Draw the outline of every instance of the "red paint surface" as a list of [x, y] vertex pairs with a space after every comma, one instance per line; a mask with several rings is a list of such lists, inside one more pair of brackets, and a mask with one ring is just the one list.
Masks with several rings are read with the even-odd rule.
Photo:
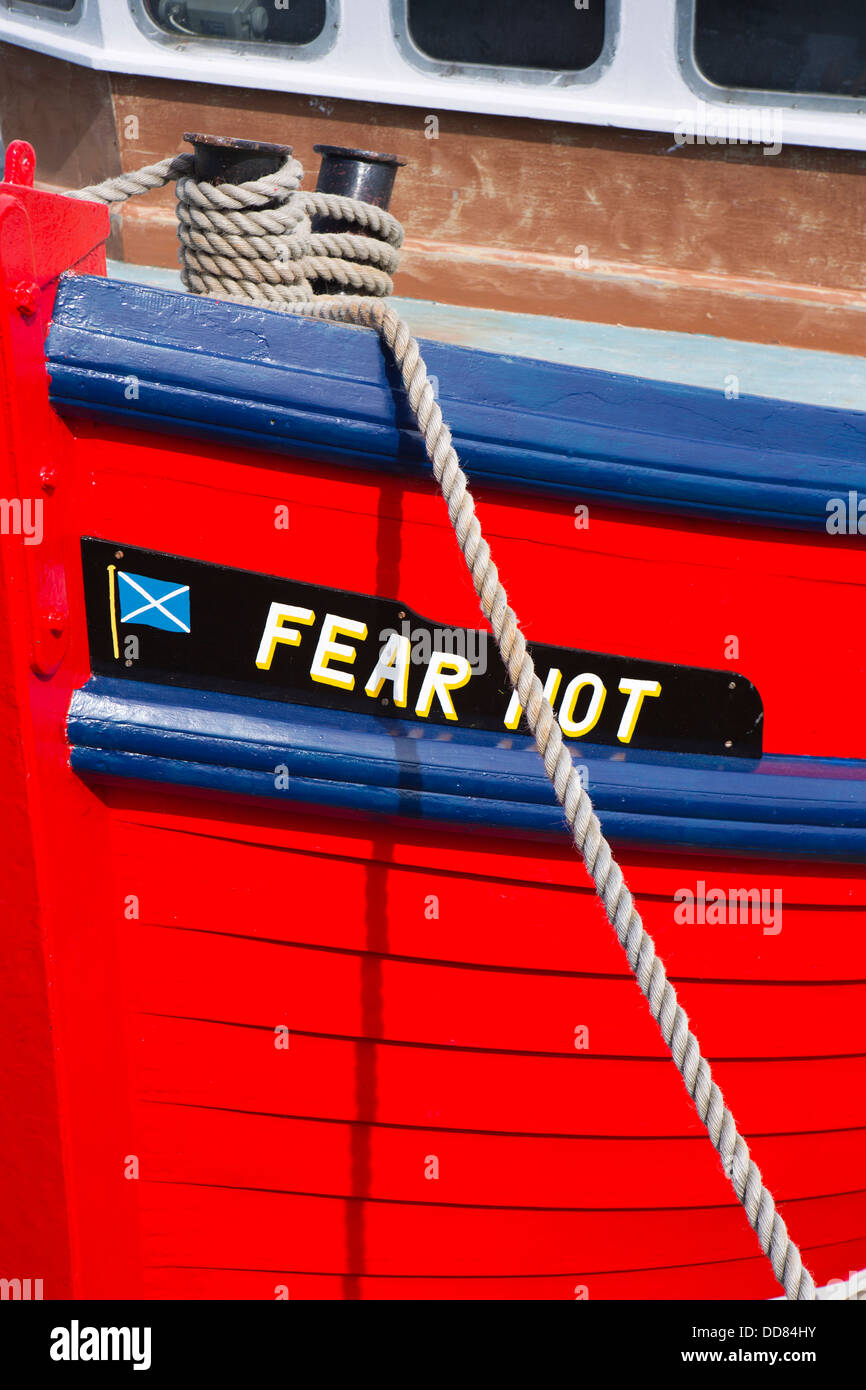
[[[20, 316], [0, 310], [8, 394], [30, 374], [32, 450], [9, 435], [0, 462], [4, 497], [31, 486], [33, 465], [51, 455], [59, 484], [45, 506], [46, 551], [63, 561], [69, 598], [68, 648], [54, 676], [33, 675], [32, 559], [18, 537], [2, 538], [0, 679], [7, 949], [0, 1057], [20, 1048], [21, 1068], [2, 1071], [11, 1124], [5, 1150], [14, 1194], [0, 1274], [47, 1278], [45, 1295], [271, 1298], [286, 1284], [292, 1298], [445, 1297], [595, 1298], [772, 1297], [778, 1289], [721, 1172], [574, 854], [567, 848], [194, 798], [151, 788], [86, 786], [69, 772], [63, 726], [70, 694], [88, 675], [78, 543], [82, 534], [392, 597], [450, 625], [478, 623], [477, 604], [433, 486], [57, 421], [48, 409], [38, 333], [13, 355]], [[732, 1107], [817, 1279], [845, 1276], [866, 1263], [863, 869], [679, 856], [625, 853], [624, 869]], [[527, 634], [544, 641], [719, 667], [729, 635], [740, 637], [740, 668], [765, 697], [767, 748], [779, 752], [864, 756], [863, 653], [856, 597], [866, 577], [863, 552], [850, 542], [592, 511], [590, 531], [575, 531], [571, 507], [485, 493], [478, 510]], [[783, 890], [783, 928], [677, 926], [672, 893], [698, 883]], [[62, 204], [50, 214], [73, 232], [80, 205]], [[821, 671], [826, 700], [803, 684], [807, 668]], [[274, 530], [274, 506], [290, 504], [289, 532]], [[577, 601], [585, 586], [604, 593], [608, 608]], [[289, 1027], [289, 1049], [274, 1046], [281, 1024]]]
[[[479, 516], [528, 639], [713, 668], [739, 670], [757, 684], [765, 706], [765, 752], [866, 758], [866, 725], [861, 714], [866, 648], [860, 639], [866, 551], [858, 537], [816, 535], [590, 508], [590, 528], [577, 531], [571, 503], [476, 489]], [[450, 523], [433, 486], [333, 466], [301, 464], [282, 458], [79, 424], [78, 447], [94, 477], [89, 512], [97, 535], [213, 561], [401, 599], [414, 609], [446, 625], [481, 626], [477, 598], [456, 548]], [[289, 505], [290, 529], [274, 530], [274, 507]], [[731, 637], [738, 639], [739, 660], [725, 659]], [[582, 592], [602, 595], [600, 603], [585, 603]], [[128, 535], [130, 516], [136, 519], [136, 537]]]

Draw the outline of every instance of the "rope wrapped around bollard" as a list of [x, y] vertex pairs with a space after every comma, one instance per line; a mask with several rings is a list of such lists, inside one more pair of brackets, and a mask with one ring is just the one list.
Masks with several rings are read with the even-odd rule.
[[[278, 309], [314, 299], [313, 281], [324, 282], [329, 288], [367, 297], [383, 298], [393, 293], [392, 273], [397, 269], [403, 227], [386, 209], [338, 194], [301, 190], [302, 165], [291, 155], [276, 172], [242, 184], [202, 182], [193, 177], [195, 154], [183, 153], [135, 172], [75, 191], [67, 196], [113, 205], [175, 181], [181, 281], [190, 292]], [[311, 218], [326, 217], [355, 230], [313, 232]]]

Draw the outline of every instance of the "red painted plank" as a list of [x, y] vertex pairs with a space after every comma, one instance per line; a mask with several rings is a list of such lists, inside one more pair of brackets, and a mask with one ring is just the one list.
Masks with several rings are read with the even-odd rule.
[[[144, 921], [209, 930], [217, 923], [255, 937], [364, 950], [375, 910], [377, 933], [390, 955], [526, 969], [631, 975], [594, 888], [514, 881], [515, 856], [504, 851], [475, 873], [345, 856], [323, 842], [318, 852], [259, 844], [159, 826], [121, 823], [115, 836], [118, 875], [139, 894]], [[702, 869], [697, 876], [669, 865], [667, 894], [638, 896], [639, 909], [673, 978], [720, 978], [726, 980], [866, 980], [866, 913], [863, 909], [819, 906], [798, 902], [798, 879], [761, 865]], [[730, 925], [676, 923], [674, 892], [700, 883], [721, 889], [763, 887], [780, 893], [781, 907], [768, 933], [761, 922]], [[274, 898], [275, 881], [289, 885], [294, 911], [285, 911]]]
[[[138, 1108], [137, 1125], [142, 1177], [158, 1181], [187, 1182], [399, 1200], [533, 1208], [654, 1208], [734, 1204], [736, 1198], [707, 1139], [563, 1138], [465, 1133], [421, 1128], [398, 1128], [246, 1114], [226, 1110], [146, 1104]], [[866, 1168], [866, 1129], [754, 1140], [754, 1155], [777, 1198], [825, 1196], [858, 1188]]]
[[[273, 1300], [279, 1298], [324, 1301], [352, 1298], [364, 1300], [485, 1300], [542, 1301], [772, 1299], [779, 1288], [763, 1256], [720, 1264], [712, 1263], [611, 1273], [567, 1274], [556, 1276], [477, 1278], [399, 1278], [361, 1276], [353, 1279], [335, 1274], [314, 1274], [287, 1269], [258, 1270], [151, 1267], [144, 1272], [147, 1296], [159, 1299], [218, 1299]], [[804, 1256], [820, 1284], [835, 1279], [848, 1283], [850, 1271], [858, 1271], [866, 1265], [866, 1238], [804, 1250]], [[767, 1323], [773, 1320], [772, 1308], [767, 1308]]]
[[[474, 833], [470, 838], [460, 831], [436, 826], [387, 825], [315, 814], [314, 810], [292, 811], [254, 801], [239, 807], [180, 793], [167, 799], [163, 788], [106, 786], [100, 788], [100, 797], [114, 809], [112, 824], [117, 830], [117, 853], [123, 853], [125, 833], [135, 827], [164, 828], [174, 835], [188, 836], [189, 853], [199, 836], [214, 837], [228, 853], [232, 843], [366, 861], [525, 884], [588, 888], [589, 881], [580, 859], [564, 842], [540, 842]], [[718, 876], [723, 887], [736, 886], [743, 873], [762, 871], [784, 887], [786, 905], [866, 907], [866, 867], [850, 864], [821, 865], [806, 861], [733, 860], [722, 856], [685, 855], [674, 846], [662, 853], [628, 848], [618, 855], [635, 893], [671, 899], [677, 887], [701, 877]]]
[[[527, 1211], [286, 1195], [142, 1181], [141, 1190], [146, 1263], [274, 1269], [287, 1267], [315, 1272], [433, 1276], [518, 1275], [622, 1270], [749, 1258], [755, 1254], [756, 1238], [737, 1207], [650, 1211]], [[853, 1196], [810, 1199], [785, 1205], [784, 1213], [795, 1238], [802, 1243], [837, 1243], [866, 1233], [866, 1193]]]
[[[292, 1035], [288, 1051], [275, 1049], [273, 1030], [241, 1028], [185, 1020], [139, 1017], [132, 1056], [138, 1095], [144, 1099], [350, 1120], [509, 1133], [680, 1136], [703, 1133], [680, 1078], [670, 1061], [602, 1060], [581, 1053], [571, 1057], [540, 1057], [378, 1044]], [[824, 1061], [721, 1062], [714, 1069], [746, 1135], [849, 1128], [861, 1125], [866, 1087], [866, 1058]]]
[[[143, 1011], [266, 1026], [281, 1024], [307, 1032], [472, 1048], [572, 1054], [579, 1043], [598, 1056], [664, 1057], [666, 1050], [645, 1002], [631, 979], [577, 978], [413, 963], [371, 953], [355, 954], [290, 946], [206, 932], [156, 927], [130, 921], [125, 943], [135, 1007]], [[863, 1047], [862, 1017], [866, 1008], [866, 985], [753, 985], [745, 992], [735, 985], [691, 983], [680, 985], [680, 999], [696, 1026], [707, 1057], [835, 1056], [856, 1053]], [[243, 930], [243, 921], [221, 924], [221, 930]]]

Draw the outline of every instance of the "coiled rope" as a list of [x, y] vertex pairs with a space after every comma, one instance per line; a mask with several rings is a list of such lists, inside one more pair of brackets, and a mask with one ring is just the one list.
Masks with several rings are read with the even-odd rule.
[[[186, 154], [79, 191], [71, 195], [112, 204], [176, 179], [182, 280], [191, 292], [243, 300], [301, 315], [374, 328], [386, 344], [397, 365], [476, 592], [567, 823], [633, 973], [737, 1197], [788, 1300], [815, 1300], [815, 1285], [722, 1095], [627, 887], [574, 763], [483, 535], [469, 486], [433, 391], [419, 346], [399, 314], [380, 300], [390, 292], [403, 230], [391, 215], [354, 199], [300, 191], [301, 165], [290, 157], [277, 174], [241, 185], [196, 183], [190, 176], [193, 156]], [[371, 234], [311, 233], [310, 214], [339, 218]], [[352, 294], [314, 294], [313, 280], [346, 287]]]
[[[404, 229], [389, 212], [358, 200], [327, 193], [300, 190], [303, 166], [291, 156], [276, 173], [242, 184], [197, 182], [192, 176], [194, 154], [187, 153], [71, 193], [71, 197], [114, 204], [176, 180], [176, 206], [182, 282], [189, 291], [284, 310], [314, 297], [313, 281], [355, 295], [383, 298], [393, 292], [391, 274], [397, 267]], [[347, 225], [346, 231], [312, 232], [312, 216], [328, 217]]]

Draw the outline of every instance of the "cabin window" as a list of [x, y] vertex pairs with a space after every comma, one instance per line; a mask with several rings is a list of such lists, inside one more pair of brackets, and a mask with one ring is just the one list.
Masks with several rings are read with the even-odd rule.
[[255, 42], [271, 42], [297, 46], [308, 45], [320, 37], [326, 26], [329, 0], [290, 0], [282, 5], [275, 0], [145, 0], [144, 8], [152, 21], [164, 32], [178, 38], [193, 36], [209, 39]]
[[703, 78], [723, 88], [821, 96], [861, 97], [866, 91], [866, 3], [862, 0], [694, 0], [693, 59]]
[[74, 9], [80, 0], [30, 0], [30, 4], [33, 9], [47, 9], [64, 13], [69, 13]]
[[589, 0], [579, 5], [572, 0], [533, 0], [529, 3], [506, 3], [502, 0], [406, 0], [406, 19], [408, 35], [415, 47], [427, 58], [446, 64], [572, 72], [588, 69], [601, 57], [605, 39], [605, 0]]

